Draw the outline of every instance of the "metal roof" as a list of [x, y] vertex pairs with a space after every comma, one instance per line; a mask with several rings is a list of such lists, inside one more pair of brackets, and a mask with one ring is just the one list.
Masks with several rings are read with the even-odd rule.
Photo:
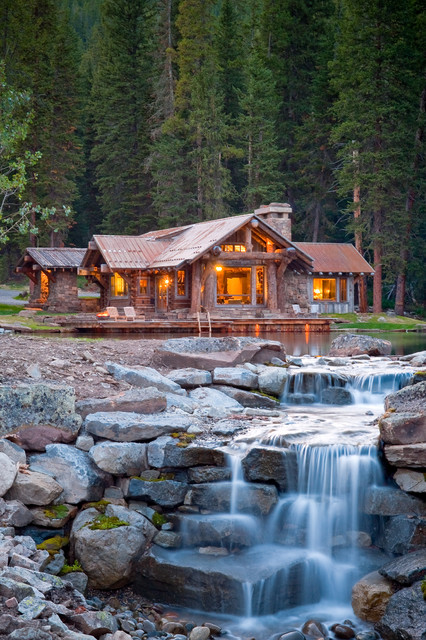
[[319, 243], [297, 242], [294, 245], [310, 255], [313, 259], [313, 271], [317, 273], [320, 272], [327, 273], [331, 272], [336, 273], [340, 272], [345, 273], [358, 273], [373, 274], [374, 270], [361, 255], [352, 244], [334, 243]]
[[167, 248], [170, 242], [159, 240], [149, 240], [144, 237], [134, 236], [119, 236], [95, 235], [93, 239], [96, 243], [105, 261], [111, 270], [129, 269], [143, 269], [148, 267], [153, 260]]
[[49, 269], [54, 268], [75, 268], [79, 267], [86, 252], [86, 249], [76, 248], [35, 248], [31, 247], [26, 249], [26, 253], [38, 264], [43, 268]]

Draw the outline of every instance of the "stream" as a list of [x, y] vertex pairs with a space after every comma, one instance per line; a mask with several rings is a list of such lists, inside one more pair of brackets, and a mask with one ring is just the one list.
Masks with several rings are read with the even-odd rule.
[[[377, 516], [366, 516], [361, 509], [367, 487], [385, 485], [385, 480], [377, 452], [378, 430], [374, 420], [383, 413], [384, 396], [404, 386], [412, 373], [397, 365], [390, 369], [388, 362], [362, 364], [356, 374], [337, 367], [332, 372], [316, 365], [312, 357], [311, 364], [290, 376], [282, 398], [283, 416], [270, 419], [264, 426], [256, 425], [234, 440], [226, 448], [232, 480], [212, 484], [218, 495], [229, 492], [229, 508], [220, 512], [180, 516], [180, 528], [183, 538], [183, 548], [176, 551], [161, 549], [156, 560], [174, 566], [178, 572], [183, 566], [189, 572], [191, 584], [184, 585], [189, 610], [179, 610], [187, 619], [214, 622], [226, 629], [229, 637], [253, 637], [264, 640], [302, 626], [307, 620], [315, 618], [328, 625], [350, 619], [358, 632], [372, 628], [355, 617], [350, 604], [352, 585], [364, 575], [380, 567], [388, 558], [379, 550], [372, 548], [372, 528], [377, 525]], [[251, 508], [250, 493], [255, 485], [245, 481], [241, 459], [254, 446], [281, 452], [286, 488], [278, 492], [278, 501], [266, 516], [261, 507]], [[329, 393], [337, 393], [335, 401], [349, 403], [343, 405], [323, 404], [322, 400]], [[208, 581], [207, 592], [199, 608], [195, 603]]]

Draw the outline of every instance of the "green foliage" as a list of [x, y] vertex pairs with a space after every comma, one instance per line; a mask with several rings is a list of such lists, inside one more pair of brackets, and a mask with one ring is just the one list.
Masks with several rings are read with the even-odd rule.
[[107, 516], [103, 514], [99, 514], [91, 523], [87, 523], [88, 528], [92, 530], [108, 530], [118, 528], [124, 526], [129, 526], [129, 522], [121, 520], [116, 516]]
[[83, 568], [79, 561], [77, 560], [76, 559], [72, 565], [65, 563], [62, 569], [61, 570], [59, 575], [66, 575], [73, 572], [83, 572]]
[[51, 505], [43, 510], [44, 515], [49, 518], [54, 519], [61, 519], [67, 516], [69, 512], [69, 508], [65, 505], [61, 504], [59, 505]]
[[109, 501], [105, 499], [101, 499], [100, 501], [94, 502], [85, 503], [82, 508], [82, 509], [95, 508], [99, 513], [104, 514], [106, 509], [106, 508], [110, 503]]
[[161, 528], [161, 526], [167, 523], [167, 519], [164, 515], [157, 512], [155, 512], [152, 518], [152, 522], [157, 528]]
[[69, 537], [56, 535], [56, 536], [47, 539], [37, 545], [37, 549], [43, 550], [47, 550], [51, 556], [55, 555], [59, 550], [68, 545], [69, 541]]

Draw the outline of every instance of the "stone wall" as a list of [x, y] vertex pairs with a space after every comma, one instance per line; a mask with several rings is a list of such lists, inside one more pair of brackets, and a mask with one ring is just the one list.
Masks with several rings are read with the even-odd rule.
[[61, 271], [58, 270], [53, 273], [55, 281], [51, 280], [49, 283], [49, 295], [44, 307], [50, 311], [59, 312], [79, 312], [81, 309], [80, 302], [78, 298], [77, 277], [76, 270], [70, 271], [71, 270]]
[[308, 290], [308, 275], [294, 272], [290, 266], [285, 272], [281, 281], [278, 282], [278, 301], [280, 310], [285, 313], [293, 314], [292, 304], [299, 304], [302, 312], [308, 312], [310, 307], [309, 305]]

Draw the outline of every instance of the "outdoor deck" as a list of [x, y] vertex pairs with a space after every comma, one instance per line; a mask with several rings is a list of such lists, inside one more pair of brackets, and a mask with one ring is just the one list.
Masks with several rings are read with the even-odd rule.
[[[144, 334], [167, 333], [200, 334], [200, 326], [197, 318], [178, 319], [167, 317], [128, 321], [124, 320], [99, 319], [91, 314], [86, 316], [81, 315], [55, 318], [55, 322], [68, 331], [98, 333], [140, 333]], [[264, 318], [234, 317], [228, 319], [221, 317], [212, 317], [210, 321], [212, 334], [266, 334], [272, 332], [302, 332], [306, 331], [319, 332], [329, 332], [332, 319], [328, 318], [308, 317], [271, 317]], [[204, 316], [200, 321], [202, 335], [209, 335], [209, 322]]]

